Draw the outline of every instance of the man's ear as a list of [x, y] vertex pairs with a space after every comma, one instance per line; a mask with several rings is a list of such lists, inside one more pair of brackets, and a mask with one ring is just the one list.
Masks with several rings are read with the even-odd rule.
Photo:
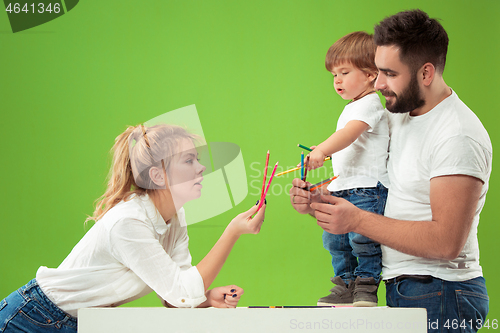
[[424, 86], [429, 86], [432, 82], [436, 73], [436, 70], [433, 64], [431, 63], [427, 63], [422, 66], [422, 77]]
[[165, 186], [165, 179], [163, 170], [160, 169], [156, 167], [151, 167], [149, 171], [149, 176], [152, 181], [158, 186], [162, 188], [166, 187]]

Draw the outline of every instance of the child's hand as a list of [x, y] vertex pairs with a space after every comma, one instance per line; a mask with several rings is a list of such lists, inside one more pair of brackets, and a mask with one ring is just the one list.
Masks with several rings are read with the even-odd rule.
[[324, 160], [326, 156], [320, 149], [316, 148], [309, 154], [309, 157], [308, 170], [312, 170], [320, 167], [323, 166]]

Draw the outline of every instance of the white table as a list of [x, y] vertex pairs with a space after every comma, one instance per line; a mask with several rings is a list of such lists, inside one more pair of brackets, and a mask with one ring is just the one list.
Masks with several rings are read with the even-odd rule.
[[164, 308], [92, 308], [80, 309], [78, 313], [78, 333], [110, 333], [114, 332], [127, 333], [193, 332], [197, 333], [204, 332], [222, 333], [227, 332], [271, 333], [292, 332], [377, 332], [422, 333], [427, 332], [427, 317], [425, 309], [376, 307], [370, 308], [252, 308], [221, 309], [211, 308], [206, 309]]

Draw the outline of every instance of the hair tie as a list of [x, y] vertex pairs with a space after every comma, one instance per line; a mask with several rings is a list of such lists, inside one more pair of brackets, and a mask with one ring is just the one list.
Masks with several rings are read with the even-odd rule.
[[149, 141], [149, 140], [146, 134], [146, 130], [143, 124], [141, 124], [141, 127], [145, 141], [148, 148], [151, 148]]

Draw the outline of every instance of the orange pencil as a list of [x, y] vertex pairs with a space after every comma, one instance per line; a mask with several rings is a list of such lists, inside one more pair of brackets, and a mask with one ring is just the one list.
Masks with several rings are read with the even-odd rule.
[[338, 178], [338, 175], [331, 178], [320, 182], [316, 184], [311, 186], [312, 187], [306, 188], [306, 189], [310, 191], [313, 191], [327, 184], [328, 184], [335, 179]]

